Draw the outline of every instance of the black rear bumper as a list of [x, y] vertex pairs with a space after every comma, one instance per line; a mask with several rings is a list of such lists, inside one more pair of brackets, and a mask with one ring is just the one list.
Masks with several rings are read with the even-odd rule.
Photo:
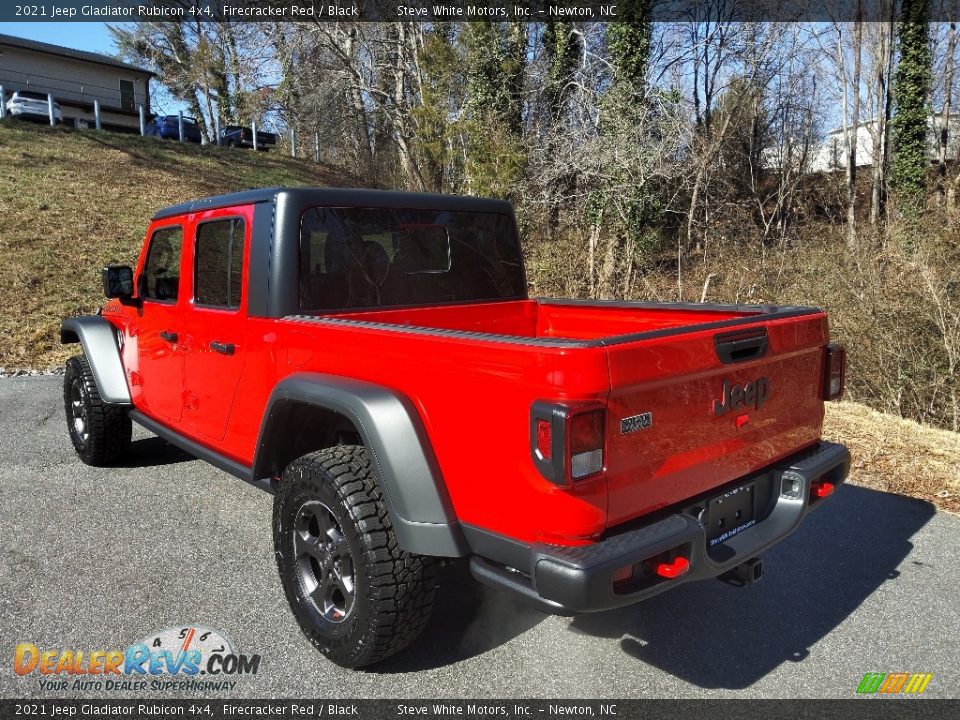
[[[568, 547], [540, 544], [530, 548], [530, 575], [505, 568], [476, 557], [470, 562], [473, 573], [482, 582], [514, 591], [547, 611], [559, 614], [571, 614], [598, 611], [635, 603], [689, 581], [716, 577], [756, 557], [794, 531], [805, 515], [830, 498], [812, 496], [811, 487], [814, 483], [829, 483], [836, 488], [846, 479], [850, 464], [849, 451], [842, 445], [821, 441], [815, 446], [738, 483], [754, 482], [768, 489], [767, 498], [755, 524], [728, 538], [708, 544], [706, 530], [697, 515], [704, 502], [696, 503], [648, 524], [623, 531], [588, 546]], [[651, 558], [679, 558], [689, 564], [686, 572], [675, 578], [662, 577], [653, 570]], [[623, 572], [632, 567], [629, 580], [615, 582], [615, 574]]]

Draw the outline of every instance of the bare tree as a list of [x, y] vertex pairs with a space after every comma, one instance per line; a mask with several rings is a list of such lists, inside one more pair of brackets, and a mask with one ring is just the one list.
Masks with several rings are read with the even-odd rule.
[[867, 45], [873, 83], [868, 89], [872, 120], [869, 125], [872, 142], [872, 158], [873, 162], [871, 184], [870, 224], [877, 224], [884, 216], [886, 205], [890, 147], [890, 123], [893, 102], [891, 80], [893, 71], [894, 49], [894, 20], [895, 6], [891, 0], [885, 0], [884, 13], [889, 19], [881, 23], [867, 23], [865, 31], [869, 39]]
[[158, 78], [175, 98], [187, 104], [190, 113], [200, 122], [207, 140], [213, 140], [216, 114], [229, 121], [245, 115], [245, 120], [259, 119], [268, 110], [271, 87], [268, 69], [275, 61], [271, 48], [262, 41], [261, 30], [254, 24], [246, 25], [224, 19], [217, 23], [195, 21], [183, 22], [169, 21], [145, 22], [130, 26], [108, 26], [122, 56], [142, 63], [156, 70]]
[[842, 82], [843, 114], [843, 133], [846, 165], [847, 243], [849, 248], [855, 249], [857, 245], [856, 212], [857, 154], [859, 139], [861, 95], [861, 75], [863, 34], [862, 9], [861, 0], [856, 0], [856, 19], [852, 25], [852, 42], [849, 49], [852, 59], [852, 75], [848, 78], [842, 24], [836, 24], [836, 56]]
[[947, 201], [947, 163], [948, 149], [951, 120], [951, 113], [957, 38], [956, 26], [957, 8], [957, 0], [952, 0], [950, 8], [951, 13], [946, 42], [946, 51], [944, 55], [942, 103], [937, 136], [938, 147], [937, 170], [937, 190], [938, 202], [942, 207]]

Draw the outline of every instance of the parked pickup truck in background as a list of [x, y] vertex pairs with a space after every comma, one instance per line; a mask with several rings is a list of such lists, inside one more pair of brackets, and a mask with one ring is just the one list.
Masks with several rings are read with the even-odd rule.
[[[247, 127], [233, 126], [228, 126], [221, 129], [220, 133], [221, 139], [221, 144], [230, 147], [239, 147], [254, 148], [254, 134], [252, 129]], [[277, 142], [277, 135], [273, 133], [258, 130], [256, 133], [257, 149], [262, 150], [267, 150], [275, 146]]]
[[81, 342], [84, 353], [67, 361], [64, 394], [69, 434], [80, 459], [96, 466], [120, 461], [130, 444], [131, 421], [275, 496], [273, 531], [278, 568], [288, 600], [305, 635], [334, 662], [349, 667], [366, 666], [406, 647], [424, 628], [433, 606], [440, 564], [463, 558], [476, 578], [559, 615], [626, 606], [689, 581], [717, 577], [744, 585], [761, 578], [760, 554], [786, 537], [846, 479], [850, 460], [845, 447], [820, 440], [825, 403], [844, 392], [844, 351], [829, 342], [826, 315], [817, 308], [530, 299], [511, 206], [498, 200], [394, 192], [300, 188], [257, 190], [190, 202], [160, 211], [151, 221], [137, 266], [104, 268], [106, 304], [98, 315], [64, 320], [62, 342]]

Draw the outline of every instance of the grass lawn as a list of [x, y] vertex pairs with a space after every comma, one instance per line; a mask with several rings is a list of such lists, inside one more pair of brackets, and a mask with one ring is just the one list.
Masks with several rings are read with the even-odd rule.
[[73, 350], [59, 345], [59, 327], [62, 317], [94, 312], [103, 302], [99, 269], [111, 262], [134, 264], [150, 218], [160, 208], [190, 199], [258, 187], [279, 186], [354, 186], [359, 182], [340, 170], [271, 152], [192, 145], [116, 133], [71, 130], [8, 120], [0, 122], [0, 288], [0, 336], [0, 369], [45, 368], [60, 364]]

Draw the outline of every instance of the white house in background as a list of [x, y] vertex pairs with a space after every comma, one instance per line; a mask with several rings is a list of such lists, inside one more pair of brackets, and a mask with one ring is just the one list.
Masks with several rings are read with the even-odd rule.
[[0, 34], [0, 82], [8, 98], [15, 90], [27, 90], [52, 95], [62, 109], [65, 124], [75, 127], [94, 127], [94, 100], [99, 101], [103, 129], [139, 131], [139, 105], [143, 107], [148, 120], [150, 116], [150, 95], [149, 82], [154, 73], [105, 55], [72, 49], [17, 37]]
[[[815, 151], [809, 166], [810, 172], [824, 172], [845, 169], [847, 165], [844, 132], [843, 128], [837, 128], [829, 133], [825, 141]], [[857, 128], [857, 145], [856, 162], [858, 168], [872, 166], [874, 161], [874, 139], [878, 124], [876, 118], [862, 122]], [[960, 114], [951, 114], [948, 124], [947, 160], [956, 161], [960, 147]], [[931, 117], [928, 122], [928, 156], [932, 163], [940, 156], [938, 141], [941, 117], [937, 115]], [[892, 142], [892, 126], [890, 126], [890, 137]]]

